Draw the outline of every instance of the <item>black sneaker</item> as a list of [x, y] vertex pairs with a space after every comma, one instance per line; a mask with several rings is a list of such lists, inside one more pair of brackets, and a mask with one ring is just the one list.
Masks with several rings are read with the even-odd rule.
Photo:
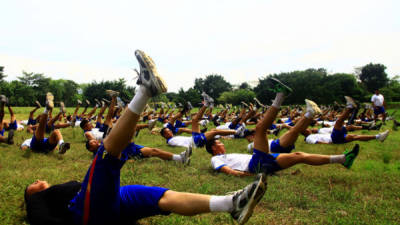
[[14, 144], [14, 139], [13, 141], [14, 134], [14, 130], [12, 129], [10, 129], [8, 135], [7, 140], [7, 144], [12, 145]]
[[142, 85], [147, 88], [148, 91], [151, 97], [155, 96], [161, 93], [163, 93], [167, 91], [167, 86], [163, 79], [162, 78], [158, 73], [156, 69], [155, 64], [151, 58], [142, 51], [140, 50], [136, 50], [135, 55], [139, 63], [140, 67], [140, 73], [137, 82], [138, 85]]
[[234, 208], [232, 212], [231, 211], [231, 216], [239, 223], [237, 224], [242, 224], [246, 223], [251, 216], [254, 208], [261, 199], [266, 191], [267, 187], [266, 176], [263, 172], [258, 179], [241, 190], [235, 192], [233, 198], [233, 204]]
[[63, 143], [59, 146], [59, 154], [65, 154], [68, 149], [70, 149], [70, 143], [65, 142]]

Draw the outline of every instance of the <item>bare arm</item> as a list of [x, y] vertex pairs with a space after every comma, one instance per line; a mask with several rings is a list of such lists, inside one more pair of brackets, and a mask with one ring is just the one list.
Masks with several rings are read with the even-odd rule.
[[220, 171], [227, 174], [241, 177], [244, 176], [251, 176], [254, 175], [248, 172], [246, 172], [235, 170], [234, 170], [231, 168], [227, 166], [223, 166], [219, 171]]

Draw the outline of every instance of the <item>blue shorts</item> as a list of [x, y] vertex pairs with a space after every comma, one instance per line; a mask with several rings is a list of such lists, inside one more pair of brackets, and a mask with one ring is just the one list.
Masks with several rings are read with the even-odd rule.
[[108, 125], [98, 122], [96, 122], [95, 128], [98, 128], [100, 132], [105, 132], [103, 133], [107, 132], [108, 128]]
[[289, 117], [284, 123], [288, 124], [290, 126], [294, 126], [295, 124], [293, 122]]
[[228, 129], [232, 129], [235, 130], [237, 129], [241, 126], [238, 122], [236, 125], [232, 123], [228, 126], [230, 128]]
[[385, 112], [385, 110], [383, 106], [376, 106], [378, 107], [374, 107], [374, 113], [375, 115], [384, 114]]
[[18, 126], [17, 127], [17, 122], [15, 119], [14, 121], [8, 124], [8, 126], [7, 130], [12, 130], [10, 129], [17, 130]]
[[207, 140], [204, 134], [205, 133], [202, 133], [192, 132], [192, 136], [195, 144], [197, 147], [203, 147], [206, 143]]
[[126, 153], [129, 159], [133, 159], [132, 158], [136, 159], [140, 159], [144, 158], [143, 153], [142, 155], [141, 149], [145, 146], [137, 145], [132, 142], [125, 148]]
[[80, 191], [70, 202], [69, 209], [72, 213], [73, 218], [76, 224], [81, 224], [85, 217], [89, 224], [113, 224], [120, 219], [120, 204], [121, 200], [119, 190], [120, 192], [120, 171], [128, 156], [123, 152], [120, 159], [107, 154], [103, 145], [101, 145], [85, 177]]
[[30, 145], [30, 149], [34, 151], [40, 152], [47, 153], [55, 149], [57, 145], [57, 143], [53, 144], [50, 144], [49, 139], [47, 138], [42, 139], [44, 140], [40, 140], [36, 139], [35, 135], [33, 135]]
[[170, 130], [171, 130], [173, 134], [177, 134], [179, 130], [179, 128], [174, 127], [171, 123], [167, 123], [167, 126], [166, 127]]
[[0, 135], [3, 136], [4, 136], [5, 129], [4, 128], [0, 131]]
[[269, 129], [269, 130], [273, 130], [277, 128], [278, 127], [274, 124], [272, 124]]
[[121, 215], [122, 221], [126, 221], [126, 222], [138, 220], [139, 219], [156, 215], [168, 215], [171, 213], [163, 211], [159, 208], [158, 203], [164, 194], [168, 189], [160, 187], [153, 187], [138, 185], [129, 185], [127, 186], [123, 186], [120, 188], [121, 206]]
[[186, 124], [179, 120], [176, 120], [175, 123], [175, 127], [178, 128], [182, 127], [186, 127]]
[[27, 125], [36, 125], [36, 123], [37, 121], [33, 119], [29, 118], [28, 121]]
[[251, 159], [249, 163], [249, 171], [252, 173], [256, 173], [263, 172], [269, 174], [283, 169], [278, 165], [276, 159], [279, 155], [279, 153], [268, 154], [264, 152], [257, 150], [258, 149], [253, 149], [253, 154]]
[[332, 143], [336, 144], [340, 144], [348, 142], [345, 139], [347, 135], [347, 131], [345, 127], [341, 127], [343, 128], [340, 130], [333, 129], [332, 134], [331, 132]]
[[163, 188], [152, 187], [134, 186], [120, 187], [120, 170], [124, 164], [128, 157], [126, 153], [126, 149], [123, 151], [120, 159], [114, 157], [107, 153], [103, 145], [101, 145], [85, 177], [80, 191], [70, 202], [69, 209], [76, 224], [81, 224], [85, 219], [90, 224], [118, 224], [126, 219], [133, 220], [147, 216], [159, 214], [168, 214], [168, 212], [162, 212], [158, 206], [158, 202], [167, 189]]
[[289, 153], [296, 147], [293, 145], [289, 146], [285, 148], [280, 145], [280, 140], [278, 139], [276, 139], [272, 141], [270, 147], [270, 151], [274, 153]]

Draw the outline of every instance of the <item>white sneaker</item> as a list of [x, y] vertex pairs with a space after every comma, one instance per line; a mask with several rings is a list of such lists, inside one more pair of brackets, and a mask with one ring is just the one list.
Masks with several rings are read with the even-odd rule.
[[64, 102], [60, 102], [60, 113], [61, 113], [65, 114], [66, 112], [66, 111], [65, 107]]
[[190, 145], [186, 150], [181, 153], [180, 152], [181, 159], [182, 157], [182, 162], [185, 166], [190, 164], [190, 158], [192, 154], [192, 146]]
[[389, 130], [387, 130], [383, 132], [378, 134], [378, 138], [377, 139], [382, 142], [384, 142], [384, 141], [387, 137], [389, 133]]
[[49, 110], [50, 110], [54, 108], [54, 97], [52, 93], [50, 92], [49, 91], [46, 95], [46, 109]]
[[321, 111], [317, 104], [313, 101], [306, 99], [305, 98], [306, 107], [306, 111], [312, 114], [312, 115], [316, 115], [321, 113]]
[[231, 215], [240, 225], [246, 223], [251, 216], [254, 208], [261, 199], [266, 191], [267, 188], [266, 175], [262, 173], [259, 179], [250, 184], [243, 189], [236, 192], [233, 197], [233, 203], [234, 209], [231, 213]]
[[153, 119], [151, 120], [149, 120], [148, 123], [148, 129], [151, 131], [154, 127], [156, 124], [157, 120]]
[[156, 69], [155, 64], [151, 58], [142, 51], [140, 50], [136, 50], [135, 55], [139, 63], [140, 67], [140, 74], [138, 79], [137, 82], [138, 85], [142, 85], [147, 88], [148, 91], [151, 97], [155, 96], [159, 94], [167, 91], [167, 86], [163, 79], [162, 78], [158, 73]]
[[353, 99], [354, 98], [352, 98], [348, 96], [344, 96], [346, 101], [346, 107], [349, 108], [356, 108], [357, 106], [357, 105]]
[[203, 98], [204, 102], [204, 105], [207, 107], [213, 107], [214, 101], [214, 99], [204, 92], [201, 93], [203, 94], [201, 94]]

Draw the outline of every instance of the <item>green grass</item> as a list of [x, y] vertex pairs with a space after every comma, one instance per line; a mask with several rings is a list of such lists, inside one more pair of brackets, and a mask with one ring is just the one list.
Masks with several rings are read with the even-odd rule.
[[[350, 171], [340, 165], [334, 164], [317, 167], [298, 165], [268, 177], [268, 190], [258, 206], [248, 224], [400, 224], [400, 133], [392, 131], [387, 140], [383, 143], [376, 141], [360, 142], [360, 153]], [[14, 146], [0, 144], [0, 224], [27, 224], [25, 209], [23, 204], [23, 192], [26, 186], [37, 179], [47, 180], [51, 185], [73, 180], [82, 180], [92, 159], [90, 153], [85, 150], [83, 133], [80, 128], [61, 130], [65, 140], [72, 143], [71, 150], [64, 155], [53, 153], [47, 155], [20, 151], [18, 145], [31, 136], [24, 131], [16, 133]], [[223, 195], [227, 192], [239, 189], [251, 182], [253, 177], [239, 178], [213, 172], [210, 162], [210, 155], [203, 149], [195, 149], [189, 167], [170, 161], [165, 161], [155, 158], [127, 162], [121, 171], [121, 185], [136, 184], [152, 185], [165, 187], [178, 191]], [[141, 220], [139, 224], [233, 224], [229, 214], [223, 213], [214, 213], [190, 217], [175, 215], [154, 217]], [[347, 148], [351, 148], [354, 143], [342, 145], [307, 145], [300, 136], [293, 151], [324, 154], [340, 154]], [[160, 136], [151, 135], [144, 129], [135, 140], [137, 144], [161, 148], [171, 152], [178, 153], [184, 149], [168, 147]], [[224, 140], [228, 153], [247, 153], [245, 140]], [[14, 108], [18, 119], [27, 119], [30, 108]], [[391, 129], [391, 121], [382, 129]], [[369, 133], [377, 134], [377, 130]], [[73, 112], [70, 107], [67, 112]], [[7, 114], [4, 119], [10, 119]]]

